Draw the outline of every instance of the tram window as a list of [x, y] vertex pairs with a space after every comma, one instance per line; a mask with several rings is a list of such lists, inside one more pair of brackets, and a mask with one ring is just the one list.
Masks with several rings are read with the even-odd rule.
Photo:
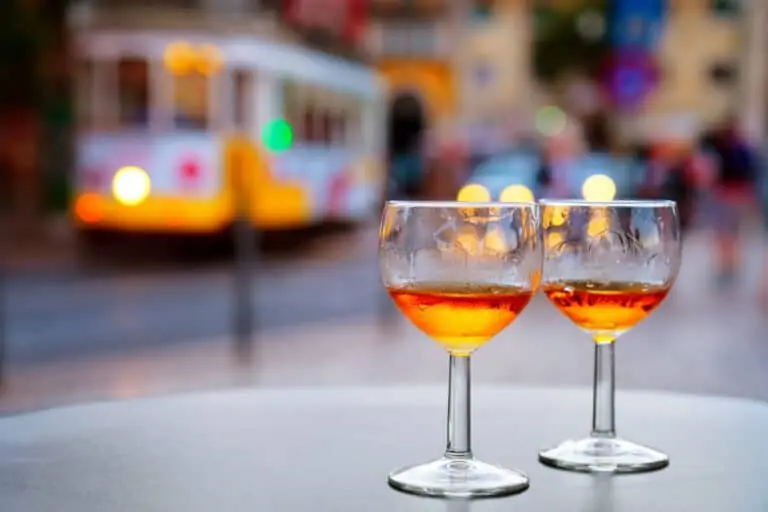
[[149, 68], [146, 61], [138, 59], [123, 59], [118, 62], [118, 95], [120, 118], [121, 125], [125, 127], [146, 127], [149, 119]]
[[209, 125], [209, 93], [210, 81], [207, 76], [195, 70], [174, 75], [174, 122], [176, 127], [180, 129], [199, 130], [207, 130]]
[[332, 144], [340, 146], [346, 145], [346, 139], [347, 135], [346, 132], [347, 124], [346, 113], [338, 113], [334, 116], [333, 121]]
[[304, 142], [304, 111], [302, 105], [299, 89], [296, 83], [286, 79], [283, 83], [283, 108], [282, 113], [284, 118], [293, 129], [296, 143]]
[[324, 109], [320, 115], [320, 122], [319, 127], [318, 142], [320, 142], [327, 146], [333, 142], [333, 126], [331, 113], [327, 110]]
[[363, 125], [362, 120], [364, 104], [360, 99], [356, 98], [349, 102], [350, 106], [347, 110], [346, 115], [347, 133], [346, 144], [351, 147], [356, 148], [362, 144], [362, 133]]
[[361, 145], [362, 129], [362, 124], [358, 116], [350, 116], [348, 119], [348, 125], [349, 127], [347, 131], [348, 136], [346, 141], [346, 145], [353, 148], [357, 148]]
[[246, 71], [240, 70], [236, 70], [233, 75], [233, 83], [234, 91], [232, 104], [234, 109], [233, 114], [234, 125], [237, 129], [248, 130], [251, 125], [252, 113], [250, 112], [251, 78], [251, 74]]
[[313, 143], [318, 140], [317, 119], [316, 110], [312, 105], [306, 107], [304, 112], [303, 129], [302, 138], [304, 142]]

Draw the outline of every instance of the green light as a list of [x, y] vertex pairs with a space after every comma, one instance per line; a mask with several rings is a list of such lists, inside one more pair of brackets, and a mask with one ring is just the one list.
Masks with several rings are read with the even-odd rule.
[[540, 108], [536, 114], [535, 123], [537, 130], [544, 135], [549, 137], [556, 136], [564, 131], [568, 122], [567, 116], [565, 112], [556, 106], [547, 106]]
[[284, 151], [290, 149], [293, 143], [293, 131], [289, 123], [282, 119], [276, 119], [267, 123], [263, 130], [262, 137], [262, 141], [264, 145], [269, 151], [276, 152]]

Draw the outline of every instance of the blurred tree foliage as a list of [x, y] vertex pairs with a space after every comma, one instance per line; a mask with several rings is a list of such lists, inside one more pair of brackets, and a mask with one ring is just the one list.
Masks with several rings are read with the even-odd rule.
[[742, 2], [738, 0], [711, 0], [711, 9], [716, 15], [726, 17], [735, 17], [740, 14], [742, 6]]
[[[608, 0], [543, 0], [536, 3], [533, 12], [534, 35], [533, 64], [535, 75], [544, 82], [553, 82], [564, 74], [575, 73], [595, 76], [610, 47], [608, 39]], [[602, 16], [602, 34], [596, 37], [589, 37], [589, 30], [599, 30]]]
[[43, 124], [42, 143], [47, 149], [41, 165], [44, 178], [43, 192], [47, 209], [54, 212], [65, 212], [69, 202], [71, 177], [74, 160], [74, 106], [72, 94], [74, 61], [69, 45], [66, 21], [67, 9], [72, 0], [44, 0], [45, 8], [41, 10], [39, 28], [43, 32], [40, 36], [41, 52], [40, 58], [43, 81], [41, 99], [39, 106]]
[[1, 0], [0, 5], [0, 75], [3, 79], [0, 83], [0, 105], [22, 108], [39, 108], [45, 103], [49, 75], [47, 71], [51, 63], [60, 65], [61, 52], [66, 46], [66, 12], [68, 0]]
[[65, 205], [68, 197], [66, 177], [71, 159], [70, 142], [72, 126], [71, 77], [68, 55], [66, 16], [69, 0], [0, 0], [0, 77], [0, 116], [13, 112], [25, 112], [34, 116], [40, 123], [39, 145], [45, 148], [40, 163], [44, 178], [43, 183], [46, 207], [60, 211]]
[[7, 0], [0, 3], [0, 76], [4, 77], [0, 82], [0, 106], [7, 108], [32, 108], [39, 102], [41, 81], [39, 76], [40, 30], [32, 10], [23, 6], [21, 0]]

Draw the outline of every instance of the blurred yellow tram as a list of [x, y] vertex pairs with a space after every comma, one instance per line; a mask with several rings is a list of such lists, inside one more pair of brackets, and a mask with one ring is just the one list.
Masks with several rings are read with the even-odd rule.
[[376, 215], [385, 184], [383, 163], [385, 90], [373, 69], [301, 47], [248, 36], [205, 36], [161, 31], [94, 31], [76, 35], [81, 62], [78, 77], [79, 127], [72, 216], [80, 232], [101, 231], [148, 233], [211, 234], [225, 230], [235, 220], [240, 199], [255, 229], [288, 230], [334, 220], [358, 222]]

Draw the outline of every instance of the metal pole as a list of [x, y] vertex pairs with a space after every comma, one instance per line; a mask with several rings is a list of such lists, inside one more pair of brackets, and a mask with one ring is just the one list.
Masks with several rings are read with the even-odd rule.
[[234, 330], [236, 353], [239, 361], [245, 363], [251, 363], [253, 352], [253, 335], [256, 324], [253, 292], [254, 282], [253, 269], [256, 258], [256, 241], [255, 231], [251, 223], [250, 195], [247, 184], [251, 181], [245, 179], [246, 167], [242, 151], [239, 146], [232, 156], [232, 171], [235, 175], [237, 215], [234, 228], [234, 246], [235, 254], [234, 277], [235, 307]]

